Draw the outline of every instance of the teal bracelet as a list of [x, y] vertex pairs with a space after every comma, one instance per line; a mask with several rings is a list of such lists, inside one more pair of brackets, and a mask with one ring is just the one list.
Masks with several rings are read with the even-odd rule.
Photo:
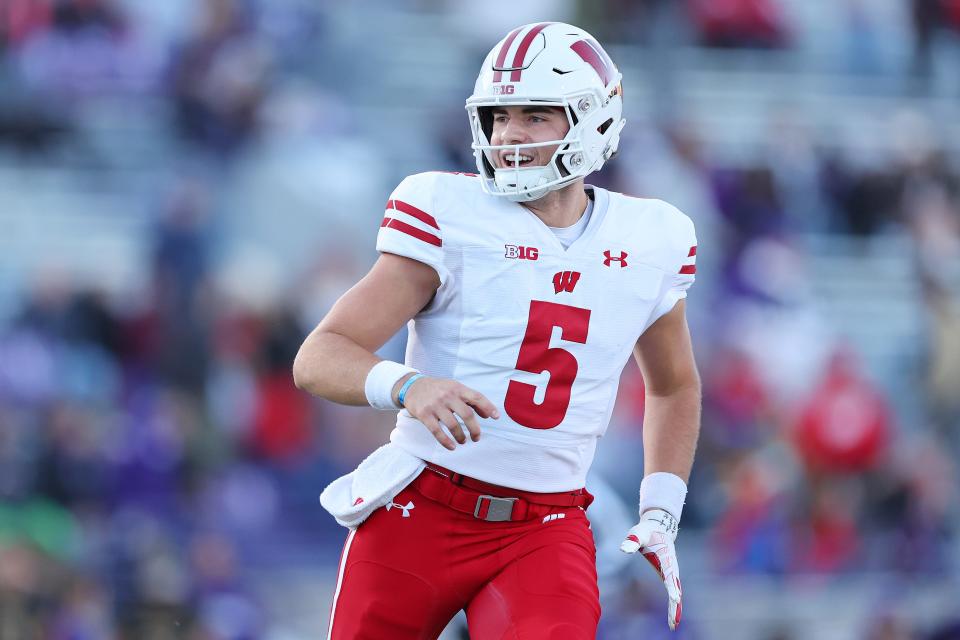
[[419, 374], [415, 374], [407, 379], [401, 387], [398, 393], [398, 401], [401, 407], [405, 406], [405, 397], [407, 392], [414, 382], [419, 379], [426, 377], [424, 374]]

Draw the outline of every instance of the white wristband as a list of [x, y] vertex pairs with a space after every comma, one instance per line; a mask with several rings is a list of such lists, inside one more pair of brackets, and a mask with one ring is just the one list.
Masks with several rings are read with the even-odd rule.
[[383, 360], [378, 363], [371, 369], [366, 378], [364, 390], [367, 401], [372, 407], [382, 410], [398, 410], [403, 408], [393, 400], [393, 388], [398, 380], [410, 373], [419, 373], [416, 369], [407, 366], [393, 361]]
[[649, 509], [662, 509], [668, 512], [678, 520], [680, 519], [687, 491], [686, 483], [677, 475], [666, 472], [656, 472], [648, 475], [641, 481], [639, 500], [639, 511], [641, 515]]

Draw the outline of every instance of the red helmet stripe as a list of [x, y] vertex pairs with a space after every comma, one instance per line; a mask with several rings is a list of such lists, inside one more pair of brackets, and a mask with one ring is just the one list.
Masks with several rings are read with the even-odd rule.
[[571, 49], [581, 57], [586, 62], [592, 66], [599, 76], [605, 86], [609, 85], [615, 74], [615, 69], [611, 60], [605, 54], [601, 48], [590, 40], [580, 40], [571, 45]]
[[511, 74], [510, 81], [519, 81], [521, 78], [522, 69], [525, 57], [534, 38], [547, 26], [554, 23], [548, 22], [544, 22], [536, 25], [528, 32], [521, 41], [513, 60], [512, 67], [514, 69]]
[[495, 70], [493, 78], [493, 82], [500, 82], [502, 79], [502, 72], [501, 70], [505, 61], [509, 50], [513, 42], [523, 27], [519, 27], [508, 35], [500, 49], [495, 62], [494, 67]]

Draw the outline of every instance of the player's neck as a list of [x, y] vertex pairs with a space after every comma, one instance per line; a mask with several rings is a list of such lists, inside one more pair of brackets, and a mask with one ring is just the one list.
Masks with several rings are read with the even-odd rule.
[[574, 225], [580, 218], [586, 209], [588, 200], [582, 179], [564, 188], [547, 193], [543, 198], [533, 201], [522, 203], [522, 205], [532, 212], [549, 227], [562, 228]]

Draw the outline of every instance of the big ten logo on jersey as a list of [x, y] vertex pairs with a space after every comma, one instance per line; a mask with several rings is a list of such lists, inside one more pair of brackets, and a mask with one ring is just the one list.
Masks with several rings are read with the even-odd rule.
[[505, 245], [505, 257], [507, 258], [525, 260], [537, 260], [539, 256], [539, 250], [535, 247], [527, 247], [507, 244], [509, 245]]
[[509, 95], [514, 94], [515, 90], [515, 86], [511, 84], [506, 85], [494, 85], [493, 90], [494, 95]]

